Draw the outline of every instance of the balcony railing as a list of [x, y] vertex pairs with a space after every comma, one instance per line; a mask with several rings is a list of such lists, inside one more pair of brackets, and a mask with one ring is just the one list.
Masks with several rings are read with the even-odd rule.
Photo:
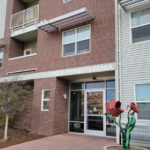
[[34, 6], [25, 10], [12, 15], [11, 18], [11, 22], [10, 29], [12, 30], [16, 30], [21, 29], [27, 27], [31, 25], [37, 24], [39, 17], [39, 5], [35, 5], [37, 6]]

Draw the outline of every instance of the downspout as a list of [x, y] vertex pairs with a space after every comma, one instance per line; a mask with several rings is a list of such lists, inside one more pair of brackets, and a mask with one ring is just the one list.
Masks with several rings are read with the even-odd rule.
[[[120, 9], [121, 11], [120, 6], [117, 1], [118, 0], [115, 0], [115, 36], [116, 34], [115, 39], [116, 37], [115, 41], [116, 57], [116, 69], [115, 73], [116, 87], [116, 101], [120, 100], [122, 103], [122, 98], [121, 94], [122, 96], [121, 87], [121, 45], [120, 40], [121, 42], [120, 38], [121, 39], [120, 22]], [[118, 145], [119, 143], [119, 136], [120, 130], [117, 126], [116, 129], [116, 138], [117, 136], [116, 141]]]

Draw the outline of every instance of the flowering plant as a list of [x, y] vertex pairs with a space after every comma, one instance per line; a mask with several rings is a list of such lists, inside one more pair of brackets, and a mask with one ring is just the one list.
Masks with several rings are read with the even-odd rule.
[[[134, 114], [137, 113], [139, 113], [139, 110], [135, 103], [131, 103], [130, 105], [127, 105], [127, 109], [129, 108], [128, 114], [127, 118], [128, 116], [128, 121], [125, 128], [122, 128], [121, 123], [121, 115], [124, 111], [125, 110], [121, 109], [121, 102], [119, 101], [115, 102], [117, 101], [115, 99], [111, 99], [106, 105], [106, 114], [104, 114], [108, 117], [109, 117], [115, 121], [116, 125], [120, 128], [120, 132], [122, 133], [123, 143], [123, 150], [129, 150], [130, 148], [130, 133], [133, 129], [135, 125], [136, 121]], [[116, 119], [116, 118], [114, 117], [119, 117], [119, 121], [117, 124]]]

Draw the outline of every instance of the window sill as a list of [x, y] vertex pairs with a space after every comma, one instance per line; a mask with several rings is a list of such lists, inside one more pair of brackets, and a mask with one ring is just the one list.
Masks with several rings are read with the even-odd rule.
[[48, 112], [50, 110], [40, 110], [43, 112]]
[[13, 60], [23, 58], [29, 57], [37, 55], [37, 53], [29, 55], [28, 55], [16, 57], [8, 59], [9, 60]]
[[62, 56], [62, 58], [64, 58], [68, 57], [81, 55], [90, 53], [91, 51], [83, 53], [72, 55], [66, 56]]

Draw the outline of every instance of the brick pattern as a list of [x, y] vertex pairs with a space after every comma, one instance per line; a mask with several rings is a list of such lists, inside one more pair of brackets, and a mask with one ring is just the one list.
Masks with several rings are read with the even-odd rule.
[[10, 44], [11, 46], [9, 52], [9, 58], [12, 58], [22, 56], [24, 51], [23, 52], [24, 48], [24, 43], [15, 39], [11, 38], [10, 41], [11, 41]]
[[[43, 135], [51, 135], [55, 134], [66, 133], [68, 130], [68, 97], [67, 100], [65, 100], [63, 98], [63, 94], [65, 94], [65, 92], [68, 96], [69, 90], [69, 86], [68, 81], [62, 79], [54, 78], [49, 78], [45, 79], [38, 79], [34, 81], [35, 85], [34, 83], [33, 105], [32, 120], [32, 130], [31, 128], [32, 133], [37, 133]], [[41, 107], [42, 91], [44, 89], [50, 89], [50, 100], [49, 111], [41, 111]]]
[[21, 0], [13, 0], [13, 14], [17, 13], [21, 11], [22, 11], [27, 8], [27, 4]]
[[[45, 1], [40, 0], [39, 4], [40, 6], [40, 21], [46, 19], [51, 19], [78, 9], [83, 7], [87, 7], [90, 11], [96, 15], [96, 19], [92, 22], [87, 20], [86, 22], [82, 22], [78, 24], [72, 24], [68, 26], [62, 28], [60, 32], [56, 31], [56, 30], [50, 33], [49, 34], [39, 29], [38, 32], [37, 49], [37, 53], [36, 57], [31, 57], [8, 61], [9, 56], [15, 56], [11, 54], [16, 45], [10, 38], [10, 17], [12, 13], [22, 9], [26, 6], [20, 6], [19, 0], [9, 0], [7, 8], [5, 37], [3, 38], [8, 42], [5, 48], [4, 61], [4, 67], [0, 71], [0, 77], [5, 76], [7, 72], [10, 72], [20, 70], [24, 70], [33, 68], [37, 68], [38, 72], [45, 71], [61, 69], [77, 67], [98, 64], [110, 62], [115, 62], [115, 25], [114, 4], [114, 0], [105, 0], [101, 1], [97, 0], [73, 0], [69, 2], [64, 4], [62, 0], [52, 1], [45, 0]], [[62, 57], [62, 32], [71, 29], [82, 26], [87, 24], [91, 24], [91, 52], [89, 53], [73, 56], [66, 57]], [[14, 12], [14, 7], [16, 10]], [[14, 6], [17, 5], [17, 8]]]
[[[81, 22], [77, 24], [73, 24], [63, 27], [60, 32], [54, 30], [54, 31], [49, 34], [39, 29], [38, 31], [37, 50], [37, 55], [30, 57], [12, 60], [7, 60], [13, 57], [22, 55], [23, 44], [15, 40], [10, 37], [10, 21], [11, 15], [17, 12], [21, 11], [27, 7], [21, 0], [9, 0], [7, 6], [6, 23], [4, 40], [5, 40], [7, 44], [4, 49], [3, 67], [0, 71], [0, 77], [6, 76], [6, 73], [21, 70], [25, 70], [35, 68], [37, 68], [38, 72], [46, 71], [69, 68], [91, 65], [111, 62], [115, 62], [115, 23], [114, 0], [72, 0], [64, 5], [63, 0], [57, 0], [53, 1], [47, 0], [39, 0], [40, 10], [40, 21], [46, 19], [51, 19], [70, 12], [79, 9], [83, 7], [87, 7], [90, 11], [96, 15], [95, 21], [86, 20], [85, 22]], [[63, 94], [67, 94], [69, 97], [69, 85], [68, 81], [58, 78], [48, 78], [44, 79], [40, 79], [34, 80], [34, 88], [32, 104], [32, 111], [28, 112], [21, 117], [19, 115], [13, 127], [25, 128], [29, 130], [34, 133], [49, 135], [64, 133], [68, 131], [68, 96], [66, 101], [63, 98]], [[91, 23], [91, 52], [89, 53], [73, 56], [66, 57], [62, 57], [62, 32], [68, 30], [86, 25]], [[49, 111], [41, 111], [41, 97], [43, 89], [50, 89], [50, 102]]]

